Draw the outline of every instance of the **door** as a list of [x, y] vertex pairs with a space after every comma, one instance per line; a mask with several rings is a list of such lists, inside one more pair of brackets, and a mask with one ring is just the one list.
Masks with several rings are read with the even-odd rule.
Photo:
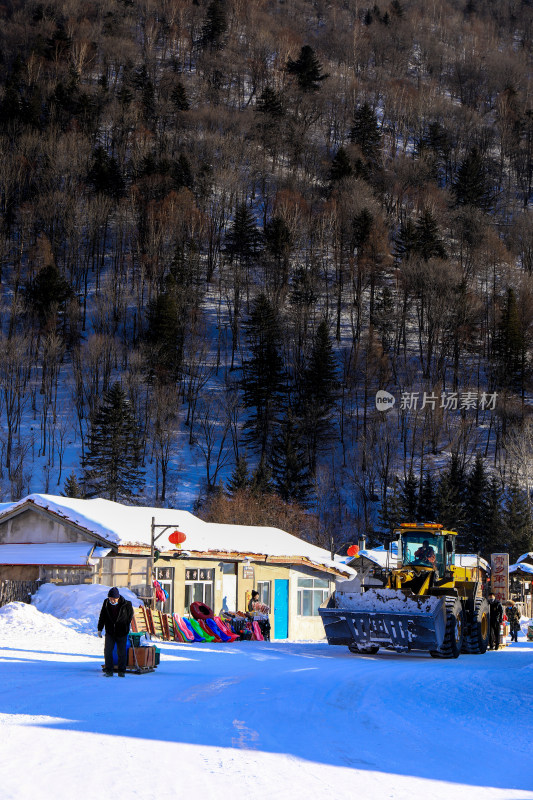
[[224, 611], [237, 612], [237, 582], [236, 565], [232, 563], [228, 564], [223, 564], [222, 569], [222, 610]]
[[288, 608], [289, 586], [289, 581], [275, 579], [274, 584], [274, 639], [284, 639], [288, 638]]

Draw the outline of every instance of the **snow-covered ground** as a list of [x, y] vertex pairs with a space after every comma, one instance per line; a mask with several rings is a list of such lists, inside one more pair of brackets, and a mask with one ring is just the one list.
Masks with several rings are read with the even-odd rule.
[[213, 645], [161, 644], [161, 664], [153, 674], [107, 679], [101, 675], [102, 643], [95, 635], [80, 632], [73, 620], [57, 618], [20, 602], [0, 608], [0, 770], [3, 799], [134, 798], [268, 798], [425, 798], [449, 800], [450, 796], [472, 800], [533, 800], [531, 761], [533, 682], [533, 644], [522, 641], [502, 651], [439, 662], [424, 655], [402, 656], [387, 653], [369, 657], [353, 656], [344, 648], [332, 648], [325, 644], [248, 642]]

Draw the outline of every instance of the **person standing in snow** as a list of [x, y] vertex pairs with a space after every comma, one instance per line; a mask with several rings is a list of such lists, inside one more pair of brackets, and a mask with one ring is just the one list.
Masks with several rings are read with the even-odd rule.
[[506, 612], [507, 618], [509, 622], [510, 626], [511, 640], [513, 642], [517, 642], [517, 636], [520, 629], [520, 612], [517, 606], [512, 601], [508, 601]]
[[259, 591], [253, 590], [251, 594], [251, 598], [248, 605], [248, 612], [259, 612], [264, 614], [268, 614], [270, 610], [268, 606], [259, 601]]
[[105, 626], [105, 635], [104, 656], [105, 662], [104, 673], [106, 677], [113, 677], [113, 652], [115, 645], [117, 646], [118, 666], [118, 677], [125, 677], [126, 666], [127, 638], [134, 613], [132, 603], [121, 596], [118, 588], [114, 587], [109, 590], [108, 596], [102, 606], [98, 623], [98, 636], [102, 637], [102, 632]]
[[500, 642], [500, 628], [503, 618], [503, 608], [501, 602], [496, 599], [494, 592], [491, 591], [489, 595], [490, 621], [490, 630], [489, 649], [493, 649], [498, 650]]

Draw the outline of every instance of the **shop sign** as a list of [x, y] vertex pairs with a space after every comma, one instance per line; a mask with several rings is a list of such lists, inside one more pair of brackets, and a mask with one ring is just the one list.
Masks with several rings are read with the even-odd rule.
[[185, 570], [185, 581], [213, 581], [214, 577], [214, 569], [193, 569], [189, 568]]
[[503, 602], [507, 600], [509, 595], [509, 555], [506, 553], [496, 553], [491, 555], [491, 589], [494, 593], [497, 599]]
[[254, 579], [254, 567], [251, 565], [244, 565], [243, 568], [243, 579]]

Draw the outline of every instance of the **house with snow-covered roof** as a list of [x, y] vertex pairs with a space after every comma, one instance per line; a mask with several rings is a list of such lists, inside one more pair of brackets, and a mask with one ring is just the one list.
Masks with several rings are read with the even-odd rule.
[[[0, 577], [60, 583], [92, 582], [128, 587], [142, 597], [151, 594], [151, 572], [167, 592], [168, 598], [162, 610], [184, 614], [193, 601], [202, 601], [217, 611], [246, 610], [251, 590], [257, 590], [262, 601], [271, 608], [272, 638], [321, 639], [325, 635], [317, 608], [333, 589], [336, 580], [353, 578], [354, 572], [351, 567], [331, 558], [329, 552], [277, 528], [207, 523], [188, 512], [175, 509], [129, 506], [103, 499], [86, 500], [39, 494], [33, 494], [0, 508]], [[168, 537], [173, 532], [185, 534], [182, 545], [173, 544]]]

